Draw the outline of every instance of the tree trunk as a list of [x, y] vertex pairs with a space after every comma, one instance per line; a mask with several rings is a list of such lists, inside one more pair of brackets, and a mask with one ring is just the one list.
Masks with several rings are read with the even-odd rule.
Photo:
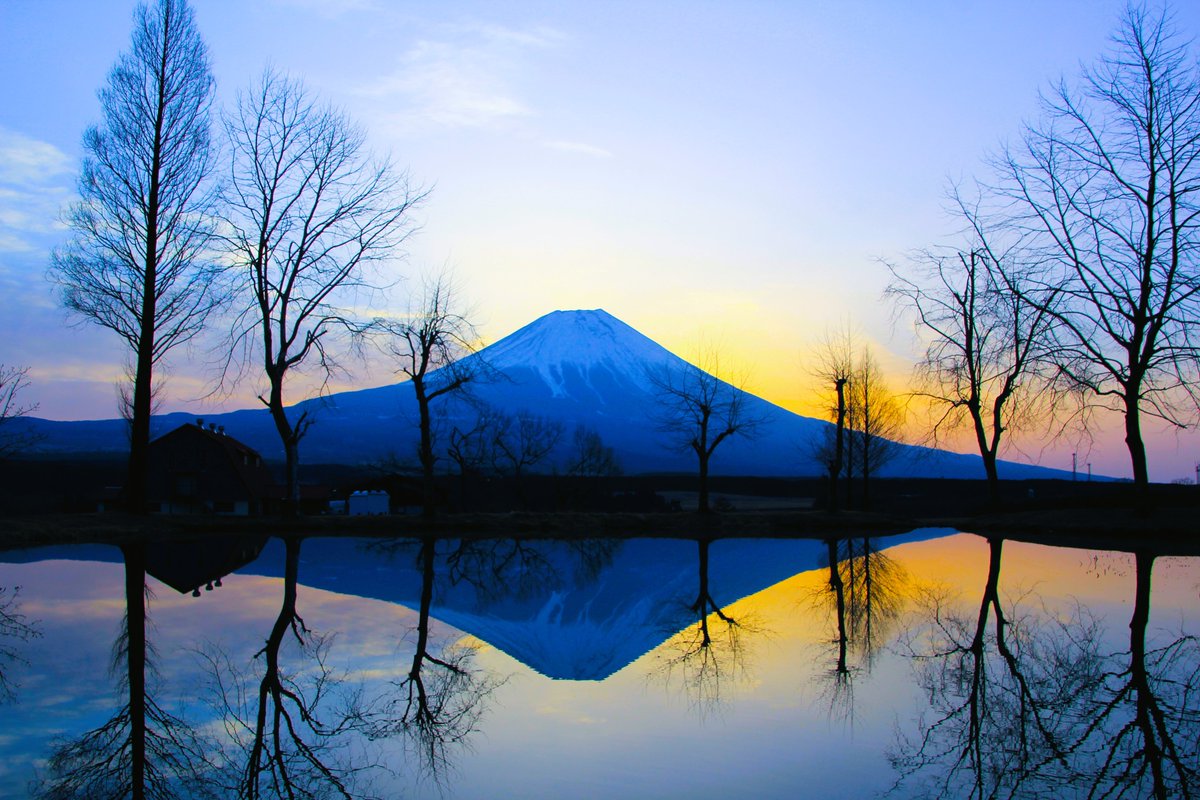
[[1132, 398], [1125, 396], [1125, 440], [1131, 459], [1133, 481], [1136, 489], [1137, 501], [1143, 508], [1148, 507], [1149, 500], [1147, 455], [1140, 428], [1140, 410], [1136, 395]]
[[413, 377], [413, 383], [419, 410], [419, 459], [422, 469], [422, 494], [423, 514], [427, 519], [435, 516], [435, 495], [434, 472], [435, 463], [433, 451], [429, 402], [425, 392], [424, 380]]
[[702, 646], [707, 647], [711, 644], [711, 636], [707, 621], [710, 605], [715, 606], [711, 601], [709, 586], [709, 553], [710, 541], [706, 539], [699, 539], [698, 544], [698, 597], [692, 609], [698, 614], [702, 635]]
[[835, 595], [838, 638], [838, 650], [837, 673], [844, 675], [848, 673], [847, 656], [848, 635], [846, 625], [846, 608], [844, 586], [840, 573], [838, 554], [838, 543], [836, 539], [826, 539], [829, 566], [829, 586]]
[[122, 549], [125, 563], [125, 590], [127, 609], [127, 665], [130, 732], [131, 775], [132, 799], [139, 800], [145, 797], [146, 739], [145, 662], [146, 658], [145, 563], [144, 543], [124, 545]]
[[422, 539], [420, 553], [422, 572], [422, 586], [419, 607], [417, 638], [413, 661], [409, 676], [412, 680], [419, 680], [422, 664], [428, 650], [429, 626], [433, 593], [436, 539], [430, 535]]
[[707, 514], [711, 512], [709, 501], [708, 480], [708, 455], [702, 452], [699, 456], [699, 483], [698, 512], [702, 514]]
[[1164, 772], [1164, 746], [1169, 746], [1169, 738], [1159, 735], [1165, 733], [1159, 726], [1161, 722], [1161, 713], [1152, 689], [1146, 665], [1146, 634], [1150, 613], [1152, 567], [1155, 557], [1147, 552], [1139, 552], [1135, 554], [1136, 564], [1135, 604], [1130, 623], [1130, 682], [1136, 691], [1135, 722], [1142, 734], [1143, 742], [1142, 754], [1151, 775], [1153, 796], [1158, 800], [1165, 800], [1172, 795]]
[[285, 450], [285, 490], [283, 498], [284, 505], [283, 512], [285, 516], [292, 517], [300, 516], [300, 490], [298, 473], [299, 463], [298, 447], [299, 431], [289, 421], [283, 404], [282, 389], [282, 376], [278, 377], [271, 375], [271, 391], [268, 406], [275, 426]]
[[150, 437], [150, 419], [152, 404], [152, 370], [147, 336], [152, 340], [153, 332], [147, 333], [143, 323], [143, 331], [138, 350], [130, 423], [130, 447], [125, 494], [126, 511], [133, 514], [147, 514], [147, 484], [149, 468], [148, 449]]
[[[146, 514], [146, 487], [148, 476], [148, 451], [153, 392], [152, 379], [157, 316], [158, 221], [160, 200], [160, 174], [162, 170], [162, 141], [166, 101], [165, 95], [169, 54], [168, 42], [163, 41], [157, 77], [157, 101], [145, 219], [146, 228], [140, 319], [131, 415], [130, 453], [126, 492], [127, 509], [134, 514]], [[170, 28], [170, 18], [163, 20], [164, 37]]]
[[846, 379], [842, 378], [835, 381], [835, 386], [837, 397], [837, 410], [834, 461], [830, 470], [830, 494], [831, 512], [839, 511], [838, 498], [838, 479], [844, 466], [845, 444], [845, 419], [846, 415], [845, 394]]
[[862, 506], [863, 510], [870, 510], [871, 505], [869, 489], [871, 473], [870, 453], [872, 445], [869, 437], [865, 437], [861, 447], [862, 455], [861, 453], [862, 466], [861, 470], [862, 488]]
[[995, 452], [985, 452], [981, 454], [985, 471], [987, 483], [989, 504], [992, 509], [998, 508], [999, 504], [999, 490], [997, 460]]

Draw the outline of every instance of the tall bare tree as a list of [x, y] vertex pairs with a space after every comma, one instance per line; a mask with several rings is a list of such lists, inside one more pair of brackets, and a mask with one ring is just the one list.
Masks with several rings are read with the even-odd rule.
[[[1142, 425], [1144, 416], [1182, 427], [1195, 421], [1200, 402], [1195, 328], [1200, 312], [1200, 229], [1200, 73], [1190, 44], [1175, 31], [1166, 15], [1133, 5], [1125, 13], [1108, 52], [1073, 86], [1062, 80], [1043, 97], [1043, 115], [999, 160], [1000, 188], [1010, 200], [1016, 221], [1038, 237], [1045, 256], [1044, 270], [1025, 299], [1053, 318], [1058, 335], [1055, 348], [1059, 377], [1091, 398], [1090, 406], [1121, 412], [1135, 483], [1144, 490], [1149, 479]], [[1058, 288], [1062, 303], [1052, 307], [1038, 297]]]
[[299, 505], [299, 445], [313, 421], [308, 410], [288, 412], [284, 391], [288, 374], [312, 363], [327, 378], [336, 363], [336, 334], [353, 330], [358, 325], [350, 308], [351, 291], [371, 289], [368, 270], [373, 263], [396, 258], [400, 244], [411, 234], [410, 213], [425, 195], [411, 188], [406, 175], [387, 162], [374, 160], [366, 149], [364, 133], [342, 113], [314, 98], [301, 82], [268, 70], [250, 91], [242, 93], [225, 123], [232, 155], [228, 194], [228, 245], [233, 264], [240, 271], [247, 300], [236, 320], [235, 335], [240, 344], [257, 350], [268, 385], [267, 395], [259, 397], [269, 410], [286, 453], [286, 500], [293, 513]]
[[133, 354], [132, 427], [126, 498], [129, 510], [143, 514], [154, 370], [171, 349], [190, 340], [200, 331], [214, 305], [214, 271], [207, 256], [213, 230], [211, 217], [214, 195], [207, 180], [211, 170], [210, 110], [214, 88], [207, 53], [186, 0], [160, 0], [136, 9], [130, 50], [120, 56], [99, 96], [105, 122], [86, 131], [83, 142], [86, 153], [79, 181], [80, 200], [67, 211], [66, 220], [74, 234], [68, 243], [54, 253], [49, 275], [59, 285], [62, 302], [71, 311], [120, 335]]
[[478, 357], [464, 360], [476, 350], [479, 337], [465, 310], [459, 307], [457, 289], [450, 274], [444, 272], [425, 280], [418, 307], [399, 322], [382, 322], [388, 334], [386, 348], [398, 364], [398, 371], [409, 378], [417, 401], [419, 434], [418, 456], [423, 476], [423, 514], [433, 516], [435, 508], [434, 482], [436, 459], [431, 407], [434, 401], [460, 391], [478, 377], [484, 366]]
[[701, 366], [666, 367], [649, 375], [656, 394], [654, 416], [660, 430], [669, 436], [673, 446], [680, 450], [693, 452], [697, 456], [699, 483], [698, 512], [710, 513], [708, 480], [711, 459], [718, 446], [732, 437], [755, 435], [760, 421], [746, 406], [747, 393], [722, 379], [718, 355], [711, 351], [702, 355]]
[[1049, 411], [1051, 392], [1044, 391], [1043, 366], [1050, 356], [1051, 310], [1056, 308], [1058, 288], [1027, 286], [1020, 238], [1002, 247], [996, 243], [977, 211], [955, 195], [960, 214], [968, 221], [973, 246], [953, 251], [926, 250], [916, 253], [903, 266], [890, 266], [894, 278], [886, 291], [900, 309], [911, 314], [917, 334], [925, 343], [925, 351], [916, 365], [916, 397], [925, 400], [933, 416], [930, 438], [935, 446], [949, 433], [969, 429], [981, 456], [992, 503], [998, 499], [998, 457], [1007, 435], [1037, 422]]

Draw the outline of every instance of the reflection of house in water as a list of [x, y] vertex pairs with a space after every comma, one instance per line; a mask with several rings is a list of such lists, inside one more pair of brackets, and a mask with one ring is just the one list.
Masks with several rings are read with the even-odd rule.
[[225, 536], [193, 541], [149, 542], [146, 548], [146, 572], [184, 595], [189, 592], [200, 597], [202, 587], [210, 590], [221, 585], [221, 578], [257, 559], [268, 539], [266, 535], [253, 536]]
[[281, 494], [261, 457], [256, 451], [224, 433], [224, 429], [211, 425], [207, 429], [199, 419], [196, 424], [185, 424], [150, 443], [147, 501], [150, 510], [165, 513], [211, 513], [233, 515], [263, 514]]

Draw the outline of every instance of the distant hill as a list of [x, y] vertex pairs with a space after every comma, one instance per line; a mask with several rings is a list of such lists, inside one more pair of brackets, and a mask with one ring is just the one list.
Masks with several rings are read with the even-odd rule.
[[[564, 464], [570, 454], [573, 430], [581, 425], [594, 429], [615, 452], [625, 473], [693, 471], [696, 457], [674, 449], [652, 419], [657, 395], [651, 376], [664, 370], [694, 369], [683, 360], [604, 310], [553, 311], [470, 357], [489, 366], [489, 378], [472, 386], [473, 398], [512, 415], [525, 409], [562, 423], [566, 432], [557, 452], [543, 468]], [[311, 411], [317, 421], [301, 445], [301, 461], [358, 464], [393, 456], [415, 462], [417, 410], [411, 384], [406, 382], [338, 394], [297, 404]], [[817, 475], [822, 470], [811, 454], [831, 425], [827, 422], [798, 415], [751, 394], [745, 394], [746, 411], [762, 421], [755, 440], [733, 439], [721, 444], [712, 460], [712, 473], [768, 476]], [[39, 450], [45, 453], [118, 452], [127, 447], [122, 420], [67, 422], [25, 419], [13, 421], [41, 439]], [[884, 476], [983, 478], [979, 457], [902, 444], [900, 451], [878, 474]], [[205, 423], [218, 426], [272, 460], [283, 460], [282, 448], [266, 409], [248, 409], [206, 416]], [[458, 399], [442, 403], [438, 413], [441, 430], [469, 427], [477, 413], [475, 407]], [[1062, 477], [1061, 471], [1007, 462], [1001, 464], [1002, 478]], [[177, 413], [155, 417], [152, 428], [156, 437], [196, 418], [192, 415]]]

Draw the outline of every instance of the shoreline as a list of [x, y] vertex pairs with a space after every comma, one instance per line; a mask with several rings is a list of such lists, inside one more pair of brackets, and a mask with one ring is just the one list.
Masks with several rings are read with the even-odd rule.
[[57, 514], [7, 517], [0, 524], [0, 550], [89, 543], [120, 544], [144, 539], [177, 540], [245, 535], [388, 538], [601, 538], [842, 538], [848, 536], [890, 536], [922, 528], [949, 528], [984, 536], [1055, 545], [1132, 551], [1147, 550], [1166, 555], [1200, 555], [1195, 509], [1170, 506], [1142, 514], [1132, 509], [1068, 508], [943, 517], [865, 512], [789, 511], [737, 511], [702, 515], [691, 512], [525, 512], [448, 514], [428, 520], [418, 516], [397, 515], [348, 517], [327, 515], [289, 519], [276, 517], [136, 516], [119, 513]]

